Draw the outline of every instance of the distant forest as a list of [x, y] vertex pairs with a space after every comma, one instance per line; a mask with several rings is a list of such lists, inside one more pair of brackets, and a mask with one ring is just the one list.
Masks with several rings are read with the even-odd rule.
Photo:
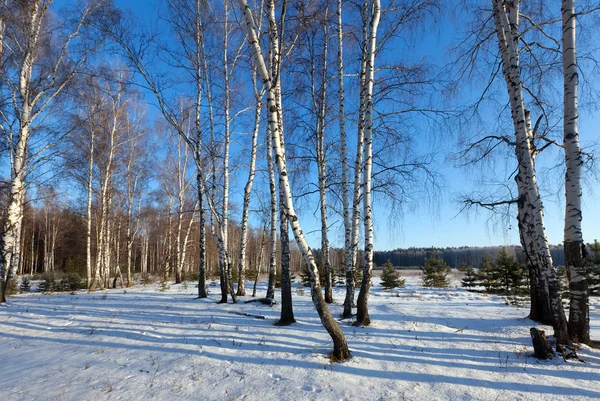
[[[462, 247], [432, 248], [417, 248], [399, 249], [388, 251], [374, 251], [374, 262], [376, 266], [382, 266], [386, 264], [388, 260], [396, 267], [410, 267], [423, 266], [425, 258], [435, 249], [436, 256], [441, 258], [452, 268], [456, 268], [462, 263], [477, 267], [485, 254], [488, 254], [494, 258], [499, 251], [503, 248], [502, 246], [474, 247], [466, 246]], [[550, 245], [550, 250], [556, 267], [564, 264], [564, 251], [562, 245]], [[514, 254], [521, 263], [523, 263], [523, 256], [520, 246], [506, 246], [507, 252]]]

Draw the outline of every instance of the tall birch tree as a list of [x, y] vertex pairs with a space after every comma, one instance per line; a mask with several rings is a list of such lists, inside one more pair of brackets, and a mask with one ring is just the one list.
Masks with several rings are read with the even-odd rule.
[[[104, 18], [99, 9], [105, 6], [104, 1], [88, 2], [80, 8], [71, 7], [64, 19], [50, 17], [51, 0], [33, 0], [18, 2], [2, 2], [0, 12], [3, 16], [3, 33], [2, 48], [3, 68], [0, 72], [0, 79], [6, 83], [2, 90], [8, 90], [13, 101], [13, 110], [2, 110], [1, 123], [11, 154], [10, 196], [3, 237], [4, 247], [0, 260], [0, 302], [5, 302], [6, 286], [19, 267], [23, 212], [26, 188], [26, 175], [33, 165], [32, 161], [42, 155], [55, 142], [47, 142], [40, 148], [31, 149], [31, 138], [39, 135], [40, 131], [36, 130], [36, 123], [56, 102], [76, 77], [91, 53], [95, 51], [102, 41], [102, 36], [93, 31], [93, 27], [89, 22], [94, 18]], [[11, 128], [15, 120], [17, 124], [16, 132]]]
[[[283, 132], [280, 128], [280, 124], [276, 98], [277, 94], [277, 80], [273, 80], [267, 69], [261, 49], [252, 12], [246, 0], [237, 0], [243, 14], [247, 28], [247, 38], [257, 67], [257, 71], [262, 79], [264, 85], [268, 91], [267, 99], [268, 118], [273, 142], [273, 147], [280, 178], [283, 184], [283, 190], [286, 196], [284, 205], [291, 224], [296, 241], [304, 256], [305, 261], [308, 266], [311, 279], [311, 293], [314, 304], [322, 323], [334, 341], [334, 348], [332, 356], [335, 360], [341, 361], [351, 358], [343, 332], [331, 314], [323, 297], [319, 280], [317, 266], [312, 252], [307, 242], [294, 209], [286, 162], [285, 149], [282, 145]], [[274, 35], [273, 30], [277, 28], [270, 23], [269, 27], [270, 35]], [[269, 0], [269, 8], [274, 10], [274, 0]]]
[[518, 176], [518, 185], [522, 186], [525, 206], [525, 210], [532, 217], [524, 230], [533, 233], [526, 247], [531, 250], [530, 255], [538, 257], [541, 268], [541, 276], [545, 280], [544, 288], [548, 295], [553, 328], [558, 345], [569, 345], [570, 341], [564, 312], [558, 292], [555, 272], [547, 240], [544, 223], [544, 210], [538, 187], [530, 140], [531, 130], [531, 123], [526, 110], [519, 64], [519, 37], [520, 1], [505, 2], [501, 0], [492, 0], [493, 14], [496, 32], [502, 63], [502, 70], [506, 83], [510, 101], [512, 118], [515, 132], [516, 145], [515, 150], [519, 167]]
[[562, 13], [562, 61], [564, 85], [564, 110], [563, 125], [564, 137], [563, 141], [566, 165], [565, 187], [566, 199], [564, 242], [565, 264], [569, 273], [569, 281], [570, 299], [568, 329], [573, 342], [589, 343], [589, 307], [588, 284], [586, 274], [583, 237], [581, 225], [582, 219], [581, 196], [582, 198], [581, 175], [583, 161], [581, 149], [579, 144], [578, 121], [578, 70], [576, 50], [576, 33], [577, 17], [574, 0], [563, 0], [561, 9]]
[[374, 66], [376, 49], [377, 31], [380, 19], [381, 5], [379, 0], [374, 0], [372, 6], [371, 17], [369, 27], [369, 40], [367, 49], [366, 82], [361, 95], [361, 103], [365, 102], [365, 131], [363, 185], [363, 211], [365, 243], [364, 251], [365, 257], [361, 287], [357, 301], [357, 316], [355, 324], [360, 325], [370, 325], [370, 320], [368, 309], [368, 298], [370, 290], [373, 264], [373, 223], [371, 194], [372, 188], [373, 141], [373, 102]]

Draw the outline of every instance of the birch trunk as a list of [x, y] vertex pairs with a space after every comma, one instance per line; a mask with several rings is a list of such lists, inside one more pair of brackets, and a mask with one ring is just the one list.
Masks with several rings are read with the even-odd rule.
[[[202, 67], [207, 61], [203, 57], [204, 51], [203, 30], [201, 17], [202, 2], [197, 0], [195, 10], [195, 67], [196, 93], [195, 116], [196, 145], [194, 155], [197, 171], [196, 177], [198, 196], [199, 240], [199, 265], [198, 298], [207, 298], [208, 296], [206, 285], [206, 244], [204, 198], [203, 182], [202, 153], [201, 105], [202, 101], [202, 78], [203, 74]], [[211, 118], [210, 122], [212, 127], [213, 122]]]
[[346, 275], [346, 296], [342, 317], [351, 317], [353, 298], [354, 300], [354, 282], [353, 265], [351, 243], [352, 225], [350, 220], [349, 201], [348, 197], [349, 193], [349, 169], [347, 157], [347, 138], [345, 122], [345, 103], [344, 80], [343, 39], [342, 0], [338, 0], [338, 7], [337, 11], [338, 17], [338, 29], [337, 33], [338, 47], [337, 61], [338, 73], [339, 122], [340, 140], [340, 146], [342, 173], [342, 200], [344, 231], [344, 264]]
[[94, 150], [95, 136], [95, 131], [93, 126], [91, 130], [89, 151], [90, 153], [88, 163], [89, 173], [88, 171], [87, 194], [86, 217], [86, 281], [86, 286], [89, 291], [92, 284], [92, 207], [93, 185]]
[[568, 329], [571, 340], [575, 342], [590, 343], [589, 328], [589, 308], [588, 285], [586, 274], [583, 237], [581, 226], [582, 217], [581, 200], [582, 195], [581, 180], [581, 170], [583, 163], [578, 134], [578, 70], [576, 52], [576, 26], [577, 20], [575, 9], [574, 0], [562, 0], [562, 34], [564, 90], [564, 144], [566, 164], [565, 190], [566, 194], [565, 228], [564, 241], [565, 261], [569, 274], [570, 299]]
[[268, 275], [268, 284], [266, 296], [268, 298], [274, 299], [274, 291], [276, 279], [276, 263], [277, 241], [277, 194], [275, 180], [275, 166], [273, 158], [271, 128], [268, 126], [267, 135], [267, 159], [269, 179], [270, 199], [271, 228], [270, 241], [269, 266]]
[[[285, 202], [286, 198], [285, 189], [285, 184], [281, 175], [279, 177], [279, 203], [281, 258], [281, 310], [280, 319], [276, 325], [283, 326], [295, 323], [293, 308], [290, 267], [289, 226], [289, 218], [286, 212], [286, 207]], [[282, 92], [281, 87], [281, 66], [282, 60], [280, 51], [281, 49], [275, 16], [275, 11], [274, 2], [269, 3], [268, 21], [271, 28], [269, 32], [269, 36], [271, 59], [271, 79], [275, 84], [275, 102], [277, 114], [277, 119], [280, 136], [280, 147], [285, 150], [285, 144], [283, 132]], [[285, 1], [280, 17], [282, 25], [285, 20]], [[281, 28], [283, 32], [283, 25]]]
[[[332, 338], [334, 343], [333, 359], [340, 361], [351, 358], [343, 332], [331, 314], [324, 300], [320, 285], [316, 263], [312, 252], [304, 236], [297, 216], [294, 210], [286, 163], [285, 150], [281, 143], [282, 132], [279, 132], [280, 124], [277, 105], [277, 89], [272, 80], [266, 67], [259, 43], [253, 16], [249, 6], [246, 0], [238, 0], [240, 8], [243, 13], [247, 27], [248, 42], [251, 48], [258, 71], [268, 91], [267, 99], [268, 119], [273, 141], [273, 148], [280, 177], [283, 183], [285, 198], [285, 211], [290, 220], [296, 241], [303, 254], [311, 276], [311, 293], [314, 304], [322, 323]], [[276, 26], [269, 25], [270, 35], [276, 35]], [[274, 5], [272, 0], [268, 4], [273, 11]]]
[[33, 121], [32, 108], [32, 95], [30, 86], [38, 42], [41, 28], [48, 6], [43, 4], [39, 1], [34, 1], [31, 6], [30, 19], [27, 24], [29, 39], [19, 74], [18, 89], [15, 96], [19, 127], [19, 134], [16, 145], [11, 151], [11, 176], [9, 200], [4, 224], [3, 245], [3, 253], [0, 262], [0, 303], [6, 302], [6, 292], [8, 284], [19, 266], [19, 259], [21, 254], [20, 243], [21, 228], [23, 216], [23, 205], [25, 197], [25, 180], [27, 152], [31, 131], [31, 125]]
[[370, 324], [370, 317], [368, 311], [368, 300], [371, 284], [371, 279], [373, 264], [373, 229], [371, 195], [372, 154], [373, 132], [372, 134], [373, 122], [373, 100], [374, 66], [376, 46], [376, 36], [380, 18], [380, 0], [374, 0], [370, 25], [370, 32], [368, 50], [368, 58], [366, 72], [366, 82], [364, 96], [361, 96], [361, 102], [366, 102], [365, 111], [365, 135], [363, 185], [363, 211], [365, 244], [364, 255], [365, 259], [361, 287], [357, 301], [357, 316], [355, 324], [365, 326]]
[[256, 72], [253, 71], [253, 82], [256, 105], [255, 110], [255, 119], [253, 132], [251, 142], [251, 153], [248, 178], [244, 191], [243, 207], [241, 225], [241, 236], [238, 269], [238, 281], [237, 296], [246, 296], [245, 283], [246, 257], [246, 250], [248, 238], [248, 221], [251, 193], [254, 179], [257, 153], [258, 137], [260, 126], [260, 119], [262, 106], [261, 97], [256, 84]]
[[542, 269], [541, 273], [546, 283], [546, 290], [549, 296], [553, 327], [558, 346], [570, 344], [564, 312], [558, 291], [555, 272], [547, 241], [544, 224], [543, 206], [537, 185], [536, 176], [527, 126], [527, 119], [520, 72], [518, 42], [519, 44], [519, 9], [520, 5], [518, 0], [506, 4], [501, 0], [492, 0], [493, 11], [500, 52], [502, 59], [503, 74], [506, 81], [511, 107], [511, 111], [516, 137], [516, 154], [519, 165], [519, 175], [524, 184], [526, 198], [531, 207], [532, 220], [526, 230], [532, 233], [532, 248], [538, 256]]
[[[357, 141], [357, 148], [355, 161], [354, 174], [351, 231], [351, 243], [346, 252], [346, 295], [344, 303], [344, 308], [342, 316], [345, 318], [352, 316], [352, 307], [354, 303], [355, 289], [355, 273], [357, 268], [357, 261], [359, 233], [360, 213], [361, 187], [361, 174], [363, 170], [363, 160], [364, 138], [365, 122], [366, 102], [361, 101], [359, 107]], [[363, 16], [363, 28], [362, 33], [363, 37], [361, 62], [360, 81], [360, 87], [361, 99], [366, 87], [367, 52], [368, 36], [368, 26], [366, 12], [367, 6], [365, 1], [362, 12]]]
[[[332, 284], [332, 276], [329, 249], [328, 229], [327, 206], [326, 160], [325, 137], [325, 132], [327, 76], [327, 57], [328, 45], [327, 24], [324, 24], [323, 33], [323, 64], [321, 74], [321, 85], [318, 97], [315, 93], [315, 77], [314, 68], [315, 60], [312, 61], [313, 69], [313, 102], [317, 116], [316, 121], [316, 150], [318, 175], [319, 199], [321, 219], [321, 244], [322, 262], [325, 274], [325, 299], [326, 303], [333, 303]], [[325, 15], [326, 21], [328, 12], [326, 8]]]

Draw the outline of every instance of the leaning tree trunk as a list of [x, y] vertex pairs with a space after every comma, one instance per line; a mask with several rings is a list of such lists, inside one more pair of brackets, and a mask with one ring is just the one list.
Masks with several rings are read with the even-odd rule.
[[[312, 252], [306, 241], [293, 205], [291, 190], [286, 163], [285, 150], [281, 142], [283, 134], [279, 129], [279, 118], [276, 99], [277, 93], [276, 82], [272, 81], [264, 61], [260, 46], [252, 13], [246, 0], [237, 0], [243, 13], [247, 27], [247, 36], [259, 74], [268, 90], [267, 102], [268, 118], [273, 141], [273, 150], [275, 155], [280, 177], [282, 179], [285, 197], [285, 210], [291, 224], [294, 236], [308, 266], [311, 279], [311, 293], [313, 302], [323, 325], [331, 337], [334, 343], [334, 350], [332, 356], [335, 360], [345, 360], [351, 357], [343, 332], [331, 314], [323, 296], [319, 280], [317, 266]], [[271, 43], [275, 42], [272, 38], [277, 35], [276, 26], [270, 17], [269, 31]], [[270, 0], [269, 5], [270, 10], [274, 10], [274, 2]], [[275, 59], [280, 60], [276, 55]]]
[[581, 180], [581, 168], [583, 163], [578, 134], [578, 70], [576, 52], [576, 19], [574, 0], [562, 0], [562, 32], [564, 91], [564, 144], [566, 164], [565, 190], [566, 194], [565, 229], [564, 249], [565, 255], [565, 265], [569, 274], [570, 303], [568, 328], [570, 337], [574, 342], [589, 343], [589, 300], [584, 255], [584, 245], [581, 224], [582, 218], [581, 199], [582, 195]]
[[519, 59], [519, 0], [507, 4], [501, 0], [492, 0], [493, 13], [500, 52], [502, 59], [503, 74], [506, 82], [511, 106], [511, 111], [516, 137], [516, 154], [519, 165], [519, 174], [526, 189], [526, 197], [531, 206], [532, 222], [526, 229], [532, 233], [532, 246], [539, 258], [542, 269], [542, 275], [546, 282], [555, 337], [559, 346], [570, 344], [566, 321], [559, 293], [554, 269], [545, 231], [544, 222], [543, 206], [537, 185], [531, 145], [528, 139], [527, 119], [520, 72]]
[[369, 40], [366, 82], [364, 93], [361, 97], [361, 102], [366, 102], [365, 113], [365, 136], [364, 159], [363, 184], [363, 205], [364, 233], [365, 239], [363, 276], [360, 290], [357, 302], [357, 310], [356, 325], [370, 325], [370, 320], [368, 309], [368, 300], [371, 284], [371, 279], [373, 264], [373, 229], [371, 195], [371, 191], [373, 147], [373, 100], [374, 66], [376, 47], [376, 37], [380, 16], [380, 0], [375, 0], [373, 6]]

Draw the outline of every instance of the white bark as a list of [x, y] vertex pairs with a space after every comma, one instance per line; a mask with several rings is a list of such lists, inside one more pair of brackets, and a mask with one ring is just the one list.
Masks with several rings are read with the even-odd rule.
[[581, 172], [583, 161], [579, 143], [578, 124], [578, 69], [576, 51], [576, 17], [574, 0], [562, 0], [562, 34], [564, 89], [564, 137], [563, 142], [565, 151], [566, 169], [565, 184], [566, 202], [564, 239], [565, 263], [569, 272], [570, 292], [569, 323], [568, 321], [569, 333], [573, 341], [585, 343], [589, 342], [589, 306], [588, 287], [583, 250], [584, 244], [581, 226], [582, 218], [581, 197], [582, 199]]
[[89, 149], [88, 170], [87, 192], [86, 213], [86, 286], [88, 290], [91, 288], [92, 282], [92, 208], [93, 186], [94, 155], [95, 135], [95, 130], [93, 125], [90, 130], [90, 144]]
[[366, 103], [365, 108], [365, 136], [363, 182], [363, 212], [365, 244], [364, 250], [365, 258], [365, 262], [363, 270], [363, 278], [357, 304], [357, 324], [368, 325], [370, 322], [368, 311], [368, 299], [371, 283], [371, 277], [373, 265], [373, 229], [371, 195], [372, 184], [373, 132], [373, 100], [374, 68], [377, 31], [380, 19], [380, 0], [374, 0], [370, 25], [369, 40], [367, 51], [366, 82], [364, 94], [360, 101]]
[[251, 142], [251, 152], [248, 176], [247, 182], [244, 189], [243, 207], [241, 223], [241, 235], [239, 256], [238, 269], [238, 281], [237, 296], [244, 296], [246, 292], [245, 289], [246, 250], [248, 238], [248, 222], [249, 210], [252, 188], [255, 174], [258, 140], [258, 136], [260, 128], [260, 121], [262, 105], [261, 99], [262, 95], [258, 90], [256, 83], [256, 72], [253, 71], [253, 84], [256, 104], [255, 109], [255, 119]]
[[343, 52], [343, 35], [342, 0], [338, 0], [337, 18], [338, 28], [337, 34], [338, 46], [337, 62], [338, 82], [339, 114], [340, 149], [342, 172], [342, 200], [344, 231], [344, 263], [346, 274], [346, 298], [344, 304], [344, 308], [343, 317], [350, 317], [351, 311], [354, 295], [353, 257], [351, 242], [352, 244], [352, 224], [350, 219], [349, 200], [349, 169], [347, 157], [347, 137], [345, 119], [344, 65]]
[[[346, 251], [351, 263], [346, 263], [346, 273], [347, 277], [346, 290], [346, 295], [343, 315], [348, 318], [351, 314], [351, 309], [354, 302], [355, 286], [354, 274], [357, 268], [360, 214], [361, 188], [361, 179], [363, 168], [363, 160], [364, 138], [366, 103], [363, 95], [366, 89], [367, 48], [368, 38], [368, 28], [365, 3], [363, 7], [363, 26], [362, 35], [363, 39], [361, 56], [360, 87], [361, 100], [359, 106], [356, 156], [354, 166], [354, 180], [352, 196], [352, 216], [351, 225], [350, 246]], [[349, 282], [349, 276], [352, 276], [352, 283]]]
[[276, 274], [276, 263], [277, 241], [277, 193], [275, 181], [275, 164], [273, 158], [272, 139], [271, 129], [269, 125], [267, 132], [267, 160], [269, 180], [270, 200], [270, 212], [271, 218], [270, 233], [270, 242], [268, 280], [268, 285], [266, 297], [273, 299], [274, 297]]

